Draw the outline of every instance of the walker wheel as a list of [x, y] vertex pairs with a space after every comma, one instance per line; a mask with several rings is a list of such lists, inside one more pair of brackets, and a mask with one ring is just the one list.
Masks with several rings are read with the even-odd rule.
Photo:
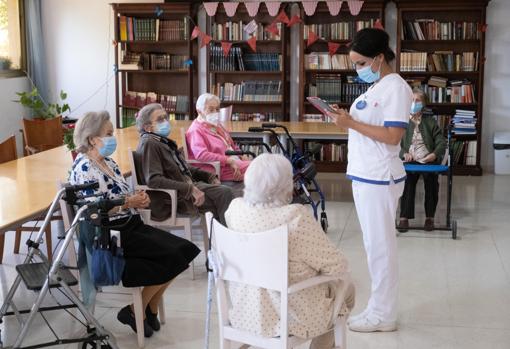
[[328, 227], [328, 221], [326, 212], [323, 212], [322, 211], [320, 220], [321, 226], [324, 232], [327, 233]]
[[[95, 349], [97, 348], [97, 344], [100, 344], [100, 348], [103, 349], [111, 349], [111, 346], [108, 344], [103, 341], [105, 340], [90, 340], [92, 341], [84, 342], [82, 344], [81, 349]], [[80, 349], [80, 346], [78, 346], [78, 349]]]
[[452, 235], [452, 239], [457, 239], [457, 222], [456, 220], [452, 220], [451, 225]]

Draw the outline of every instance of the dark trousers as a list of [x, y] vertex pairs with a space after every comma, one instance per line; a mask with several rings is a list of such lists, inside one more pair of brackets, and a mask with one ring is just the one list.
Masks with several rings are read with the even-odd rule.
[[420, 174], [423, 178], [425, 191], [425, 207], [426, 217], [434, 217], [438, 201], [439, 185], [438, 174], [434, 173], [407, 173], [404, 190], [401, 200], [401, 208], [400, 217], [411, 219], [415, 218], [415, 199], [416, 187]]
[[224, 215], [234, 197], [234, 195], [231, 188], [227, 186], [223, 185], [213, 185], [202, 182], [195, 183], [196, 187], [205, 193], [205, 200], [203, 205], [198, 208], [200, 213], [204, 213], [210, 210], [214, 215], [217, 220], [224, 225], [226, 225]]

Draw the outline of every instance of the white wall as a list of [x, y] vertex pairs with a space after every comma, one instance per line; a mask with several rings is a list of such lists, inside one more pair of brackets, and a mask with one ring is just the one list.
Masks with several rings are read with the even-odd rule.
[[[83, 102], [103, 84], [113, 71], [113, 47], [111, 43], [113, 36], [113, 13], [107, 0], [43, 0], [43, 27], [47, 52], [50, 89], [54, 94], [63, 89], [69, 94], [69, 101], [77, 116], [89, 110], [107, 109], [113, 116], [115, 109], [115, 100], [113, 78], [108, 86], [101, 88], [98, 93], [77, 110], [76, 107]], [[487, 12], [488, 29], [486, 39], [486, 52], [487, 60], [485, 72], [483, 136], [482, 147], [482, 167], [491, 172], [493, 168], [492, 136], [495, 130], [510, 130], [510, 100], [507, 89], [510, 85], [510, 66], [505, 63], [510, 55], [510, 31], [506, 22], [510, 15], [510, 0], [491, 0]], [[390, 3], [387, 8], [386, 19], [386, 28], [392, 37], [396, 34], [396, 12], [394, 3]], [[151, 0], [120, 1], [121, 2], [163, 2]]]
[[0, 121], [1, 125], [0, 130], [0, 142], [4, 140], [11, 135], [14, 134], [16, 137], [18, 156], [23, 156], [22, 147], [22, 139], [21, 134], [19, 131], [22, 127], [21, 122], [22, 118], [29, 116], [29, 111], [18, 103], [13, 102], [17, 97], [16, 92], [27, 91], [29, 90], [29, 83], [27, 77], [21, 77], [17, 78], [10, 78], [0, 79]]

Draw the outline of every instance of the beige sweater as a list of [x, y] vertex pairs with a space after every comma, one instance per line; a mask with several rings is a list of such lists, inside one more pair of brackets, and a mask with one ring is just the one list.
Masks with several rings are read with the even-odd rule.
[[[254, 207], [247, 204], [241, 197], [232, 201], [225, 215], [227, 226], [234, 231], [249, 233], [254, 233], [269, 230], [287, 223], [289, 231], [289, 285], [293, 284], [318, 275], [335, 275], [348, 271], [348, 261], [340, 251], [329, 239], [306, 206], [296, 204], [279, 207]], [[233, 327], [268, 337], [275, 337], [279, 335], [279, 318], [280, 298], [279, 293], [246, 285], [230, 283], [228, 289], [231, 306], [229, 313], [229, 318]], [[333, 310], [334, 296], [339, 284], [325, 284], [298, 292], [289, 297], [289, 334], [304, 338], [311, 338], [323, 333], [330, 328]]]

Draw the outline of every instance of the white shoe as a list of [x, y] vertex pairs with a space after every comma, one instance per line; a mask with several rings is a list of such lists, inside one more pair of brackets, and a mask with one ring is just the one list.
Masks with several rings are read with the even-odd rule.
[[368, 308], [359, 313], [360, 314], [350, 316], [347, 320], [347, 322], [348, 326], [351, 322], [355, 322], [362, 318], [366, 317], [369, 313], [369, 312]]
[[349, 330], [357, 332], [389, 332], [397, 330], [397, 326], [396, 322], [385, 322], [379, 319], [370, 317], [371, 316], [366, 316], [349, 323]]

